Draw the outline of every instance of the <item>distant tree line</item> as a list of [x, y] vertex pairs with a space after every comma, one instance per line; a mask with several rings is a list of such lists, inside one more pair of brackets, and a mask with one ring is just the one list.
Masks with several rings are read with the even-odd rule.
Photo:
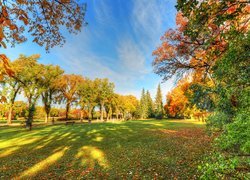
[[[125, 119], [123, 118], [132, 119], [136, 114], [136, 108], [139, 102], [133, 95], [120, 95], [114, 92], [115, 85], [107, 79], [101, 79], [97, 78], [93, 80], [83, 76], [74, 74], [64, 74], [64, 71], [58, 66], [50, 65], [46, 65], [38, 63], [39, 55], [32, 55], [30, 56], [20, 55], [19, 58], [9, 63], [10, 66], [15, 75], [14, 77], [6, 76], [3, 77], [0, 83], [0, 92], [2, 96], [2, 103], [0, 113], [7, 115], [7, 120], [8, 124], [12, 124], [13, 114], [14, 112], [18, 116], [26, 116], [26, 125], [29, 129], [31, 127], [35, 112], [37, 103], [40, 97], [41, 101], [42, 99], [45, 121], [46, 124], [49, 120], [53, 109], [54, 104], [65, 104], [65, 119], [68, 120], [70, 111], [72, 105], [79, 107], [82, 120], [84, 112], [86, 112], [89, 122], [91, 122], [95, 108], [100, 108], [100, 120], [105, 121], [114, 117], [115, 118]], [[27, 100], [27, 104], [16, 100], [18, 94], [23, 94]]]

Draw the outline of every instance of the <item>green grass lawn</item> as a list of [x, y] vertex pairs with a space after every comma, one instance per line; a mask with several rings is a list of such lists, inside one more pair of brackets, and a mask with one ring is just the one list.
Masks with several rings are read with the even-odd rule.
[[0, 128], [0, 179], [20, 178], [21, 179], [78, 179], [82, 178], [103, 179], [118, 179], [122, 178], [131, 179], [162, 179], [171, 178], [196, 179], [199, 175], [197, 167], [210, 148], [210, 141], [204, 131], [205, 125], [193, 121], [175, 120], [177, 121], [161, 120], [139, 120], [117, 123], [110, 123], [78, 124], [66, 126], [62, 125], [35, 127], [32, 131], [28, 131], [19, 127], [4, 127]]
[[[18, 119], [20, 120], [12, 120], [12, 124], [21, 124], [25, 123], [26, 119], [21, 119], [23, 120]], [[46, 120], [42, 119], [37, 119], [33, 120], [33, 123], [42, 123]], [[7, 120], [5, 119], [0, 119], [0, 125], [3, 124], [1, 125], [7, 124]]]

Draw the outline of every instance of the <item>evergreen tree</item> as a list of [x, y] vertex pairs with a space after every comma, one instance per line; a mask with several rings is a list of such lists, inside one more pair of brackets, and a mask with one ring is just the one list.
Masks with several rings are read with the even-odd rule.
[[149, 113], [147, 113], [149, 118], [153, 118], [154, 116], [154, 106], [153, 101], [149, 92], [148, 90], [146, 93], [146, 99], [148, 107], [147, 105], [147, 112]]
[[160, 84], [159, 83], [157, 90], [157, 92], [155, 102], [155, 117], [158, 119], [162, 119], [163, 117], [164, 110], [163, 109], [163, 105], [162, 96]]
[[141, 118], [143, 119], [148, 117], [148, 105], [146, 96], [145, 91], [143, 88], [140, 101], [140, 105], [139, 112], [140, 118]]

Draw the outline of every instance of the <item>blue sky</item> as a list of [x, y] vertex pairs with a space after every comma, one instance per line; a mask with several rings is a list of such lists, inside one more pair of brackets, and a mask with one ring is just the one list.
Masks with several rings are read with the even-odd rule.
[[[161, 82], [161, 78], [157, 75], [153, 73], [152, 62], [153, 61], [152, 52], [160, 43], [160, 38], [167, 29], [175, 26], [175, 16], [176, 12], [175, 8], [176, 0], [87, 0], [87, 8], [86, 19], [88, 26], [84, 27], [78, 35], [69, 34], [65, 31], [66, 43], [63, 47], [57, 47], [50, 50], [50, 53], [46, 53], [45, 49], [29, 41], [15, 46], [15, 48], [10, 48], [3, 50], [11, 60], [16, 59], [21, 53], [26, 55], [37, 54], [41, 54], [40, 63], [49, 64], [55, 64], [59, 65], [64, 69], [66, 73], [71, 73], [80, 74], [92, 78], [109, 78], [116, 86], [116, 92], [123, 94], [133, 94], [139, 98], [142, 88], [149, 90], [154, 97], [157, 85]], [[161, 84], [164, 97], [169, 90], [173, 87], [173, 79]]]

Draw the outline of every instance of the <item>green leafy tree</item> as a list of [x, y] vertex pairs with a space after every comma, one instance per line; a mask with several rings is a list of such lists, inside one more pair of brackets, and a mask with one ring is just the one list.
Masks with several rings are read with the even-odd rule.
[[[69, 0], [71, 1], [59, 0], [52, 1], [44, 0], [38, 0], [32, 1], [28, 0], [8, 1], [2, 0], [4, 1], [0, 1], [0, 47], [7, 48], [7, 43], [13, 46], [16, 44], [25, 42], [27, 39], [27, 33], [32, 40], [33, 41], [41, 46], [45, 46], [46, 51], [55, 46], [62, 45], [65, 43], [65, 38], [61, 30], [63, 27], [67, 29], [69, 33], [77, 34], [81, 30], [82, 26], [87, 24], [85, 20], [84, 21], [86, 10], [86, 4], [81, 2], [77, 0]], [[10, 61], [5, 54], [0, 54], [0, 82], [6, 74], [8, 77], [16, 78], [16, 76], [10, 65]], [[0, 102], [5, 102], [6, 98], [0, 93]]]
[[127, 95], [123, 97], [125, 98], [124, 102], [125, 108], [124, 107], [126, 114], [126, 119], [133, 119], [131, 118], [135, 117], [136, 111], [137, 105], [138, 107], [139, 102], [135, 96], [131, 95]]
[[115, 93], [114, 93], [111, 104], [111, 109], [113, 114], [114, 112], [116, 116], [116, 120], [120, 119], [119, 118], [119, 110], [120, 100], [119, 102], [120, 98], [120, 95]]
[[114, 92], [114, 84], [110, 82], [109, 81], [107, 78], [105, 79], [96, 79], [97, 84], [98, 82], [98, 87], [97, 89], [98, 93], [97, 98], [100, 105], [100, 110], [101, 115], [100, 120], [103, 121], [105, 106], [105, 105], [112, 96], [113, 96]]
[[131, 95], [119, 95], [118, 102], [118, 112], [122, 117], [122, 119], [126, 120], [130, 120], [134, 117], [136, 116], [137, 108], [139, 104], [139, 102], [135, 96]]
[[33, 118], [35, 110], [35, 106], [38, 99], [41, 94], [44, 90], [39, 84], [44, 72], [44, 67], [40, 64], [37, 63], [37, 61], [40, 57], [40, 55], [36, 55], [28, 56], [21, 55], [16, 61], [23, 67], [21, 72], [20, 73], [20, 80], [22, 83], [22, 87], [21, 87], [24, 93], [24, 94], [28, 101], [28, 117], [26, 121], [26, 127], [30, 129], [31, 130]]
[[219, 152], [211, 156], [211, 161], [204, 166], [202, 179], [230, 178], [233, 174], [236, 178], [243, 179], [248, 174], [242, 169], [249, 168], [245, 159], [249, 153], [249, 82], [249, 15], [250, 11], [249, 6], [249, 2], [245, 1], [225, 0], [218, 1], [206, 0], [202, 1], [196, 0], [192, 1], [186, 0], [178, 0], [176, 7], [178, 11], [176, 19], [177, 26], [175, 30], [169, 29], [162, 38], [162, 45], [153, 53], [156, 57], [154, 62], [155, 72], [167, 79], [175, 75], [186, 73], [190, 73], [194, 74], [193, 79], [197, 82], [192, 88], [197, 107], [211, 111], [214, 111], [208, 119], [208, 125], [211, 130], [220, 130], [221, 134], [217, 139], [217, 143]]
[[148, 103], [146, 94], [144, 88], [142, 90], [140, 101], [139, 111], [138, 109], [139, 113], [140, 118], [144, 119], [148, 117]]
[[91, 124], [92, 116], [95, 106], [99, 103], [97, 102], [98, 94], [98, 80], [93, 80], [93, 81], [89, 79], [85, 78], [85, 81], [80, 84], [79, 83], [77, 94], [78, 92], [79, 100], [79, 105], [80, 105], [82, 110], [87, 109], [88, 115], [89, 124], [90, 122]]
[[27, 109], [28, 111], [27, 106], [28, 106], [26, 102], [22, 101], [15, 101], [13, 109], [14, 114], [14, 118], [17, 119], [20, 117], [25, 117], [26, 113], [27, 115]]
[[110, 96], [107, 102], [108, 103], [105, 103], [106, 118], [107, 120], [111, 119], [114, 111], [112, 110], [114, 110], [116, 105], [117, 105], [117, 96], [115, 93], [111, 96]]
[[164, 112], [163, 104], [162, 95], [160, 84], [159, 83], [157, 90], [157, 92], [155, 100], [155, 114], [156, 118], [161, 119], [163, 118]]
[[[226, 141], [221, 144], [224, 148], [232, 150], [233, 149], [238, 152], [245, 153], [250, 153], [249, 136], [244, 133], [250, 132], [249, 125], [249, 114], [250, 106], [249, 87], [250, 83], [249, 81], [250, 77], [249, 70], [250, 62], [248, 61], [250, 58], [250, 52], [248, 51], [250, 42], [250, 33], [248, 33], [246, 37], [244, 34], [238, 34], [234, 41], [229, 44], [229, 48], [227, 52], [216, 64], [213, 69], [216, 80], [218, 80], [218, 86], [216, 86], [216, 96], [218, 100], [216, 105], [216, 109], [217, 115], [222, 114], [226, 115], [223, 122], [222, 118], [220, 121], [222, 124], [221, 128], [226, 131], [222, 134], [223, 140], [229, 140], [231, 141]], [[216, 117], [210, 119], [210, 123], [217, 123]], [[241, 132], [241, 128], [246, 130], [242, 131]]]
[[59, 90], [56, 84], [57, 84], [57, 82], [60, 77], [64, 72], [59, 66], [49, 65], [44, 65], [44, 71], [42, 76], [40, 80], [40, 85], [43, 89], [42, 95], [42, 99], [44, 106], [44, 110], [46, 114], [45, 119], [45, 123], [48, 123], [48, 121], [50, 117], [51, 106], [53, 102], [54, 100], [55, 102], [55, 98], [59, 91]]
[[146, 92], [146, 99], [148, 107], [148, 112], [147, 113], [149, 118], [153, 118], [154, 116], [154, 104], [150, 94], [148, 90]]

